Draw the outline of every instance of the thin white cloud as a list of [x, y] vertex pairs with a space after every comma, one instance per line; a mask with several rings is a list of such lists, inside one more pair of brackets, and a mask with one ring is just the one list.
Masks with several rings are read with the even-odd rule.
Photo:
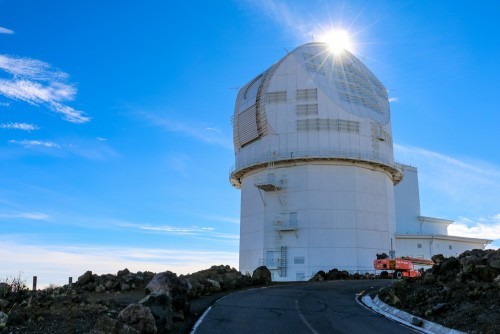
[[116, 158], [120, 154], [104, 142], [98, 142], [94, 139], [69, 138], [65, 138], [63, 143], [47, 140], [8, 140], [9, 143], [21, 146], [27, 149], [46, 148], [52, 150], [44, 150], [43, 152], [53, 156], [62, 158], [70, 156], [75, 156], [90, 160], [104, 161]]
[[144, 230], [158, 231], [169, 232], [177, 234], [193, 235], [194, 234], [200, 233], [204, 233], [208, 231], [213, 231], [213, 228], [199, 227], [184, 227], [162, 226], [140, 226], [137, 228]]
[[71, 139], [72, 144], [68, 144], [64, 146], [65, 152], [74, 155], [79, 156], [86, 159], [93, 160], [99, 160], [101, 161], [113, 159], [120, 155], [119, 153], [113, 149], [113, 148], [106, 144], [105, 140], [99, 140], [98, 138], [99, 144], [94, 140], [83, 140], [76, 138]]
[[0, 102], [0, 106], [7, 107], [11, 106], [10, 105], [10, 103], [6, 102]]
[[392, 103], [393, 102], [397, 102], [400, 100], [396, 97], [391, 97], [387, 100]]
[[2, 263], [0, 270], [0, 277], [9, 277], [17, 274], [21, 271], [24, 277], [37, 276], [39, 284], [42, 288], [52, 283], [61, 285], [68, 283], [68, 277], [73, 277], [73, 282], [88, 269], [97, 274], [115, 273], [127, 267], [131, 272], [143, 271], [162, 272], [168, 270], [180, 274], [186, 274], [205, 269], [213, 265], [227, 264], [237, 268], [238, 253], [217, 251], [158, 248], [108, 247], [89, 245], [74, 246], [66, 245], [57, 246], [45, 245], [36, 245], [14, 241], [10, 238], [5, 237], [0, 239], [0, 256]]
[[0, 27], [0, 34], [14, 34], [14, 31], [13, 30], [2, 27]]
[[140, 114], [153, 124], [162, 128], [169, 132], [179, 133], [202, 141], [209, 144], [219, 145], [224, 148], [231, 150], [233, 149], [232, 138], [228, 137], [224, 137], [217, 133], [211, 130], [208, 130], [206, 126], [198, 125], [191, 123], [185, 123], [154, 115], [150, 113], [142, 113]]
[[218, 239], [224, 239], [239, 240], [239, 235], [235, 234], [232, 234], [216, 232], [215, 228], [209, 227], [184, 227], [162, 226], [152, 226], [140, 225], [136, 227], [142, 230], [162, 232], [173, 234], [208, 237]]
[[14, 57], [6, 55], [0, 55], [0, 69], [18, 78], [27, 78], [38, 81], [58, 81], [67, 79], [68, 75], [65, 73], [51, 68], [51, 67], [48, 63], [35, 59], [19, 57]]
[[30, 140], [20, 140], [22, 141], [14, 140], [9, 140], [9, 143], [15, 144], [23, 146], [27, 148], [40, 146], [50, 148], [59, 148], [62, 147], [58, 144], [54, 142], [50, 141]]
[[97, 137], [97, 140], [100, 141], [107, 141], [107, 139], [102, 137]]
[[221, 133], [221, 130], [217, 129], [218, 128], [206, 127], [206, 130], [217, 132], [217, 133]]
[[283, 28], [284, 28], [287, 34], [292, 35], [301, 40], [305, 39], [310, 40], [312, 37], [315, 25], [317, 26], [316, 22], [312, 20], [304, 20], [304, 12], [302, 7], [297, 9], [292, 7], [287, 3], [283, 1], [269, 0], [248, 0], [244, 2], [251, 8], [256, 10], [278, 24]]
[[400, 161], [417, 167], [419, 172], [420, 198], [423, 215], [446, 215], [453, 219], [460, 217], [481, 217], [495, 215], [500, 201], [500, 167], [487, 162], [471, 159], [459, 159], [420, 148], [395, 144], [394, 146], [396, 159]]
[[167, 167], [173, 170], [179, 174], [185, 177], [189, 177], [189, 168], [191, 164], [191, 160], [192, 160], [188, 155], [180, 154], [181, 155], [176, 155], [169, 157], [167, 163]]
[[153, 232], [164, 233], [173, 235], [188, 236], [194, 238], [202, 238], [208, 240], [225, 240], [231, 243], [235, 242], [239, 240], [239, 234], [234, 234], [217, 232], [215, 228], [211, 227], [188, 226], [184, 226], [158, 225], [138, 224], [125, 222], [116, 222], [116, 226], [128, 228], [132, 228], [144, 231], [149, 231]]
[[463, 217], [459, 218], [456, 222], [448, 227], [448, 231], [450, 235], [466, 237], [484, 238], [485, 239], [494, 240], [494, 244], [499, 244], [495, 247], [500, 247], [500, 215], [498, 214], [491, 217], [484, 218], [480, 218], [476, 220], [471, 219]]
[[68, 74], [52, 68], [49, 64], [39, 60], [27, 58], [13, 57], [6, 55], [0, 55], [0, 69], [12, 77], [0, 79], [0, 94], [13, 100], [22, 101], [35, 106], [45, 106], [54, 112], [62, 115], [65, 120], [74, 123], [84, 123], [90, 120], [84, 113], [69, 106], [66, 103], [74, 100], [77, 91], [74, 85], [66, 83], [68, 78]]
[[[316, 2], [312, 5], [306, 6], [300, 2], [292, 2], [280, 0], [246, 0], [244, 2], [248, 8], [258, 11], [259, 16], [265, 16], [281, 27], [286, 35], [294, 37], [299, 42], [325, 41], [325, 36], [333, 29], [348, 30], [352, 30], [353, 23], [346, 23], [345, 6], [341, 4], [333, 17], [329, 7], [332, 5], [325, 2]], [[356, 32], [350, 31], [349, 33], [350, 37], [358, 35], [360, 31]], [[360, 42], [352, 41], [354, 47]], [[350, 48], [351, 52], [357, 51]], [[311, 12], [312, 8], [316, 12]]]
[[20, 219], [35, 220], [40, 220], [45, 221], [50, 219], [51, 217], [48, 215], [44, 213], [36, 212], [20, 212], [16, 213], [0, 213], [0, 220]]
[[220, 216], [203, 216], [204, 220], [205, 219], [222, 222], [234, 224], [238, 224], [240, 223], [240, 219], [239, 218]]
[[5, 129], [14, 129], [26, 131], [33, 131], [39, 129], [39, 128], [37, 125], [25, 123], [2, 123], [4, 124], [0, 124], [0, 128]]

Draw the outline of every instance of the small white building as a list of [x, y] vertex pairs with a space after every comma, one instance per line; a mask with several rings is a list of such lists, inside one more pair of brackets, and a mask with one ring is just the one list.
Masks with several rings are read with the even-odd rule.
[[[235, 165], [230, 177], [231, 183], [241, 191], [240, 246], [240, 271], [250, 273], [261, 265], [265, 265], [272, 271], [274, 281], [304, 280], [321, 270], [336, 268], [353, 272], [373, 271], [373, 261], [377, 253], [388, 252], [395, 246], [397, 255], [427, 256], [452, 240], [445, 233], [449, 221], [420, 217], [418, 186], [412, 183], [412, 168], [394, 163], [391, 123], [387, 90], [362, 62], [349, 52], [333, 53], [325, 43], [311, 43], [300, 46], [246, 84], [238, 93], [233, 118]], [[412, 246], [431, 249], [431, 253], [413, 251]], [[459, 248], [460, 238], [452, 238], [454, 250]], [[438, 235], [444, 239], [427, 241], [424, 237]], [[395, 187], [404, 176], [408, 178], [401, 186]]]
[[404, 174], [403, 180], [395, 187], [396, 221], [395, 249], [397, 256], [406, 256], [430, 259], [434, 254], [442, 254], [447, 257], [452, 256], [457, 256], [466, 250], [475, 249], [484, 249], [486, 245], [491, 243], [493, 240], [484, 239], [452, 236], [448, 235], [448, 226], [454, 222], [452, 220], [423, 216], [420, 214], [420, 204], [417, 168], [411, 166], [399, 164], [399, 166]]

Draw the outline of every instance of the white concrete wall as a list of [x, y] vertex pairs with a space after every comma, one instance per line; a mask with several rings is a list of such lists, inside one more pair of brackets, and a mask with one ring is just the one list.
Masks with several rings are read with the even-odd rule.
[[399, 257], [403, 256], [418, 257], [429, 259], [434, 255], [438, 254], [442, 254], [446, 257], [455, 256], [455, 257], [467, 250], [476, 249], [484, 249], [484, 244], [481, 242], [476, 242], [472, 240], [450, 240], [436, 236], [423, 235], [421, 236], [416, 236], [410, 239], [404, 238], [396, 238], [396, 256]]
[[[373, 270], [373, 260], [377, 253], [389, 251], [395, 228], [394, 189], [391, 179], [385, 172], [356, 166], [355, 165], [323, 164], [300, 164], [279, 168], [275, 168], [271, 171], [278, 178], [287, 179], [287, 187], [280, 192], [259, 190], [254, 184], [255, 180], [268, 174], [271, 170], [263, 170], [245, 177], [242, 184], [242, 205], [240, 251], [240, 271], [251, 272], [265, 259], [269, 251], [279, 251], [282, 246], [287, 246], [287, 277], [280, 277], [275, 269], [274, 279], [278, 281], [285, 280], [295, 280], [298, 274], [303, 273], [306, 278], [314, 275], [317, 271], [335, 268], [356, 271]], [[273, 222], [277, 217], [286, 217], [291, 212], [297, 212], [297, 231], [276, 232]], [[294, 264], [294, 257], [304, 258], [304, 264]]]
[[434, 235], [448, 235], [448, 225], [450, 224], [436, 222], [418, 221], [421, 225], [421, 234]]
[[397, 222], [396, 229], [396, 233], [401, 234], [421, 234], [422, 232], [421, 225], [417, 218], [420, 216], [420, 209], [419, 190], [417, 169], [414, 167], [404, 165], [400, 165], [404, 174], [403, 180], [395, 186], [395, 198], [396, 218]]

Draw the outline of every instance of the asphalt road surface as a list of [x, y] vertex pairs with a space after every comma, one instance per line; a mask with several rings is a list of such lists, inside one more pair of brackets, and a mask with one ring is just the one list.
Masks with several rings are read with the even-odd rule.
[[391, 280], [351, 280], [349, 281], [331, 281], [277, 286], [247, 290], [234, 293], [224, 297], [215, 303], [195, 329], [195, 333], [199, 334], [212, 333], [222, 333], [226, 334], [239, 333], [307, 334], [334, 333], [415, 333], [415, 331], [396, 322], [391, 321], [359, 305], [355, 298], [357, 294], [364, 290], [368, 292], [377, 291], [380, 287], [391, 284]]

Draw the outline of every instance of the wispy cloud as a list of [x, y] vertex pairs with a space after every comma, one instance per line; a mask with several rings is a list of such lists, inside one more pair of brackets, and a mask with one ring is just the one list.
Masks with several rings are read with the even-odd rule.
[[391, 97], [387, 100], [392, 103], [393, 102], [397, 102], [400, 100], [396, 97]]
[[205, 227], [195, 226], [184, 226], [158, 225], [138, 224], [132, 223], [120, 222], [116, 225], [122, 227], [133, 228], [144, 231], [150, 231], [169, 234], [174, 235], [179, 235], [199, 238], [210, 239], [226, 240], [235, 241], [239, 240], [239, 235], [237, 234], [224, 233], [218, 232], [215, 228], [206, 226]]
[[19, 212], [15, 213], [0, 213], [0, 220], [11, 219], [18, 219], [37, 220], [41, 220], [43, 221], [48, 220], [51, 218], [48, 214], [37, 212]]
[[95, 141], [94, 139], [84, 140], [77, 138], [70, 139], [66, 139], [72, 141], [72, 144], [65, 145], [64, 149], [66, 153], [74, 155], [79, 156], [86, 159], [103, 161], [113, 159], [120, 155], [118, 152], [108, 145], [107, 146], [106, 140], [99, 140]]
[[[418, 167], [421, 193], [421, 202], [424, 210], [423, 215], [434, 215], [440, 212], [448, 215], [452, 218], [461, 217], [481, 217], [495, 215], [500, 201], [500, 167], [487, 162], [469, 158], [459, 159], [421, 148], [394, 144], [396, 160]], [[427, 210], [432, 212], [424, 212]]]
[[488, 239], [495, 241], [496, 247], [500, 247], [500, 214], [497, 214], [491, 217], [480, 218], [476, 221], [466, 218], [461, 217], [453, 224], [448, 227], [448, 231], [450, 235], [453, 235], [467, 237], [472, 237]]
[[31, 131], [39, 129], [39, 127], [33, 124], [23, 123], [2, 123], [4, 124], [0, 124], [0, 128], [5, 129], [14, 129], [26, 131]]
[[315, 21], [311, 20], [306, 21], [304, 18], [304, 13], [303, 8], [299, 9], [295, 9], [289, 4], [283, 1], [271, 0], [248, 0], [244, 2], [251, 8], [257, 10], [259, 14], [263, 14], [271, 20], [275, 22], [285, 29], [287, 34], [292, 35], [301, 40], [310, 39], [315, 30], [314, 26], [317, 25]]
[[142, 225], [137, 227], [142, 230], [147, 230], [151, 231], [164, 232], [171, 234], [187, 235], [194, 236], [201, 236], [217, 238], [235, 240], [239, 240], [239, 235], [235, 234], [221, 233], [215, 231], [215, 228], [209, 227], [199, 227], [195, 226], [189, 227], [160, 226], [150, 226]]
[[188, 171], [191, 164], [191, 160], [192, 160], [189, 156], [184, 154], [179, 154], [181, 155], [174, 155], [169, 157], [168, 159], [167, 166], [179, 174], [185, 177], [189, 177], [189, 173]]
[[6, 102], [0, 102], [0, 106], [5, 107], [9, 107], [10, 105], [10, 103]]
[[[295, 2], [280, 0], [247, 0], [242, 2], [252, 10], [258, 11], [259, 16], [264, 16], [279, 26], [287, 36], [291, 36], [301, 43], [316, 40], [325, 40], [325, 36], [329, 34], [332, 29], [351, 30], [357, 18], [353, 18], [351, 22], [347, 22], [345, 10], [345, 5], [340, 3], [336, 5], [337, 9], [333, 16], [330, 8], [333, 4], [322, 1], [309, 2], [306, 6], [300, 1]], [[349, 31], [350, 37], [359, 35], [363, 29], [360, 31]], [[359, 43], [359, 41], [352, 41], [354, 49]], [[349, 50], [353, 52], [357, 50]]]
[[214, 229], [215, 228], [205, 227], [182, 227], [162, 226], [139, 226], [139, 229], [145, 230], [158, 231], [169, 232], [177, 234], [192, 235], [199, 233], [203, 233], [213, 231]]
[[43, 106], [48, 108], [54, 112], [61, 114], [65, 120], [74, 123], [85, 123], [91, 119], [81, 112], [65, 104], [74, 100], [77, 91], [73, 84], [67, 84], [68, 74], [53, 68], [47, 63], [39, 60], [28, 58], [14, 57], [6, 55], [0, 55], [0, 68], [11, 77], [0, 79], [0, 94], [11, 99], [25, 102], [35, 106]]
[[169, 132], [179, 133], [189, 137], [191, 137], [209, 144], [217, 145], [227, 149], [233, 150], [232, 138], [220, 135], [218, 132], [211, 130], [205, 126], [201, 125], [197, 125], [194, 123], [185, 123], [164, 117], [160, 117], [150, 113], [139, 113], [151, 123], [164, 129]]
[[[29, 149], [56, 157], [64, 158], [70, 156], [75, 156], [90, 160], [103, 161], [113, 159], [120, 155], [104, 141], [98, 141], [94, 139], [70, 138], [63, 138], [58, 141], [33, 139], [29, 140], [14, 140], [14, 139], [7, 141], [11, 144], [21, 146], [26, 149]], [[26, 154], [30, 154], [30, 151], [26, 151]], [[40, 149], [45, 149], [42, 151], [38, 150]], [[18, 155], [14, 155], [16, 158]]]
[[222, 133], [221, 132], [219, 129], [210, 127], [206, 127], [206, 130], [213, 131], [218, 133]]
[[226, 264], [237, 267], [238, 252], [202, 251], [181, 249], [155, 248], [144, 248], [85, 245], [76, 246], [64, 245], [59, 246], [43, 245], [35, 245], [14, 241], [10, 238], [0, 238], [0, 256], [2, 263], [0, 270], [0, 277], [5, 277], [15, 275], [21, 270], [25, 277], [38, 276], [39, 285], [43, 287], [52, 283], [59, 284], [66, 284], [70, 276], [75, 279], [89, 269], [98, 274], [114, 273], [127, 267], [131, 272], [143, 271], [162, 272], [168, 270], [180, 274], [186, 274], [208, 268], [213, 265]]
[[421, 148], [394, 144], [396, 160], [418, 167], [419, 172], [420, 200], [422, 207], [422, 214], [453, 219], [457, 221], [449, 227], [449, 235], [467, 236], [491, 239], [500, 239], [500, 216], [498, 212], [500, 200], [500, 167], [487, 162], [469, 158], [460, 159]]
[[14, 34], [14, 31], [13, 30], [2, 27], [0, 27], [0, 34]]
[[221, 222], [229, 223], [234, 224], [238, 224], [240, 223], [240, 219], [238, 218], [222, 216], [213, 216], [210, 215], [206, 216], [202, 216], [204, 219]]
[[62, 147], [60, 145], [56, 143], [51, 141], [31, 140], [19, 140], [21, 141], [15, 140], [9, 140], [9, 143], [15, 144], [23, 146], [27, 148], [34, 147], [39, 147], [54, 148], [58, 148]]

